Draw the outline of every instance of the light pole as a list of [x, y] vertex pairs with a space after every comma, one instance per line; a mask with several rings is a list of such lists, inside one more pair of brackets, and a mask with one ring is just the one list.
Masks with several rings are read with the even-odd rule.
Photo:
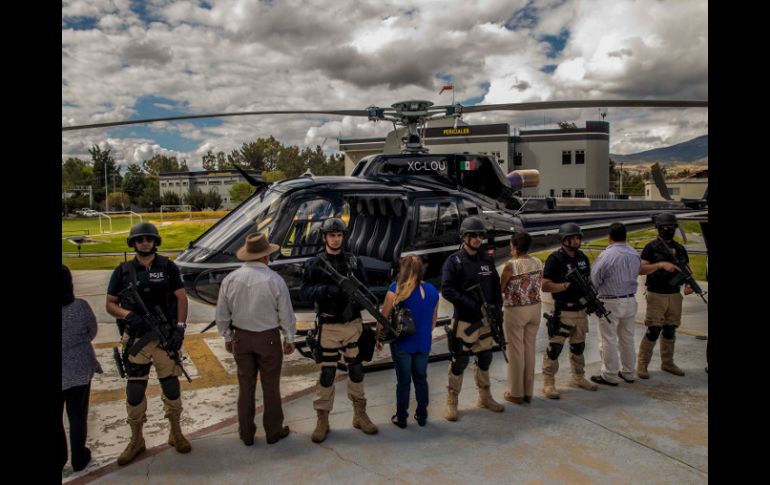
[[621, 162], [620, 165], [620, 175], [619, 179], [620, 185], [620, 193], [622, 196], [623, 192], [623, 162]]
[[107, 163], [106, 159], [104, 164], [105, 184], [105, 212], [109, 212], [108, 197], [108, 184]]

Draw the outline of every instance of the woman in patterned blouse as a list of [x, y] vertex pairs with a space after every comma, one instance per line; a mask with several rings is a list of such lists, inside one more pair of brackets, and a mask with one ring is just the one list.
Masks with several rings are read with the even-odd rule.
[[501, 275], [501, 285], [504, 303], [504, 330], [507, 343], [508, 369], [508, 389], [504, 395], [504, 399], [517, 404], [530, 403], [533, 394], [535, 361], [535, 342], [541, 318], [541, 299], [540, 294], [543, 269], [543, 262], [527, 254], [533, 239], [527, 232], [518, 232], [511, 237], [511, 250], [512, 258], [505, 265]]

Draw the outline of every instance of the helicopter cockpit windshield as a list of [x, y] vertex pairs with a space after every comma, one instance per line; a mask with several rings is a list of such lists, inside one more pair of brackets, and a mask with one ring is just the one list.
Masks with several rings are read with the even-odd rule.
[[281, 204], [283, 192], [266, 188], [266, 192], [249, 200], [237, 210], [232, 211], [209, 231], [204, 234], [199, 240], [194, 243], [194, 247], [204, 249], [218, 249], [222, 252], [234, 254], [243, 242], [247, 234], [254, 232], [255, 224], [258, 231], [262, 232], [269, 238], [274, 227], [279, 208]]

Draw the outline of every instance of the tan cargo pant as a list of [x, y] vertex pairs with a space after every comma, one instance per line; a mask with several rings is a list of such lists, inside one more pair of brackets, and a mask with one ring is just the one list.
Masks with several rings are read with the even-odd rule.
[[[465, 321], [457, 320], [456, 335], [462, 342], [462, 351], [471, 351], [475, 354], [492, 348], [494, 343], [491, 334], [491, 327], [483, 325], [474, 331], [470, 335], [466, 335], [465, 330], [473, 324]], [[462, 386], [464, 372], [457, 376], [452, 373], [452, 365], [450, 361], [448, 368], [448, 389], [458, 394], [460, 393]], [[474, 376], [477, 386], [481, 388], [490, 388], [489, 371], [481, 371], [474, 360], [472, 365], [474, 370]]]
[[[181, 370], [159, 345], [159, 341], [153, 340], [148, 343], [134, 356], [128, 355], [129, 362], [140, 365], [152, 364], [155, 368], [159, 380], [171, 376], [181, 376]], [[138, 377], [128, 377], [127, 380], [149, 380], [149, 371], [147, 375]], [[124, 349], [129, 339], [128, 333], [124, 333], [121, 342]]]
[[[585, 342], [588, 331], [588, 320], [586, 312], [583, 309], [578, 311], [561, 311], [560, 317], [562, 324], [562, 331], [568, 331], [570, 336], [566, 337], [558, 334], [549, 338], [549, 344], [555, 344], [564, 345], [565, 341], [569, 338], [569, 344], [573, 345]], [[584, 354], [576, 355], [570, 352], [570, 359], [573, 375], [579, 376], [583, 376], [585, 372], [585, 359]], [[544, 375], [554, 376], [558, 372], [559, 366], [558, 358], [554, 360], [550, 359], [546, 351], [544, 355], [542, 369]], [[561, 351], [569, 351], [569, 347]]]
[[645, 327], [669, 325], [677, 327], [681, 324], [681, 319], [683, 295], [681, 293], [663, 294], [647, 291], [646, 296], [647, 307], [645, 318]]
[[[358, 355], [359, 351], [358, 347], [347, 347], [352, 343], [357, 342], [362, 332], [362, 319], [360, 318], [348, 322], [339, 324], [321, 324], [320, 346], [326, 349], [340, 349], [333, 351], [323, 351], [324, 358], [338, 357], [341, 352], [345, 361], [349, 365]], [[335, 383], [328, 387], [321, 386], [319, 378], [313, 403], [315, 410], [332, 411], [335, 393]], [[365, 399], [363, 382], [355, 383], [348, 378], [348, 398], [352, 401]], [[338, 361], [322, 361], [322, 367], [336, 367]]]

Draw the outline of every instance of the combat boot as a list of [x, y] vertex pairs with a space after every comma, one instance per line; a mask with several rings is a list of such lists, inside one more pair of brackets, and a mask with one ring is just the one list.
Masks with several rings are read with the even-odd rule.
[[550, 399], [560, 399], [560, 393], [556, 390], [555, 385], [555, 376], [543, 374], [543, 378], [544, 382], [543, 392], [546, 397]]
[[146, 450], [145, 443], [142, 432], [144, 422], [146, 421], [146, 398], [139, 405], [135, 406], [127, 404], [128, 417], [126, 422], [130, 425], [131, 431], [131, 439], [124, 451], [120, 455], [117, 461], [118, 465], [123, 466], [133, 461], [136, 456]]
[[684, 371], [675, 364], [673, 359], [675, 347], [675, 338], [669, 339], [661, 337], [660, 353], [662, 361], [661, 368], [663, 370], [678, 376], [683, 376], [685, 375]]
[[329, 411], [321, 410], [317, 410], [317, 424], [315, 429], [311, 437], [312, 441], [316, 443], [320, 443], [325, 440], [329, 431]]
[[182, 433], [180, 423], [180, 418], [182, 410], [181, 397], [171, 401], [162, 395], [162, 399], [164, 403], [165, 412], [165, 416], [169, 421], [170, 427], [169, 431], [168, 444], [172, 446], [180, 453], [187, 453], [191, 451], [191, 445]]
[[570, 382], [570, 386], [580, 388], [591, 391], [596, 391], [599, 387], [595, 384], [585, 379], [584, 375], [579, 375], [573, 374]]
[[461, 390], [464, 374], [456, 375], [451, 372], [451, 363], [448, 370], [447, 401], [444, 416], [447, 421], [458, 421], [458, 408], [459, 394]]
[[366, 412], [366, 399], [358, 399], [353, 401], [354, 413], [352, 424], [356, 428], [367, 434], [375, 434], [378, 432], [378, 428], [371, 421]]
[[645, 335], [641, 340], [637, 360], [636, 372], [638, 377], [642, 379], [649, 379], [650, 377], [648, 370], [648, 366], [650, 362], [655, 344], [655, 341], [651, 341]]
[[478, 399], [476, 405], [480, 408], [485, 408], [495, 412], [504, 412], [504, 406], [494, 400], [490, 391], [490, 385], [489, 370], [485, 371], [474, 365], [474, 375], [479, 393]]

